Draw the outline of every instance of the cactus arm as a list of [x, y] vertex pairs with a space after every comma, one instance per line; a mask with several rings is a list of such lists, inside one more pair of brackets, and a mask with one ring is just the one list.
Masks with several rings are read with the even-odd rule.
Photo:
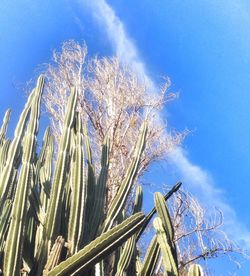
[[41, 241], [35, 258], [36, 262], [31, 272], [38, 276], [41, 272], [46, 262], [48, 253], [58, 234], [61, 226], [61, 220], [63, 200], [62, 200], [64, 192], [65, 181], [65, 177], [68, 170], [68, 158], [70, 147], [71, 128], [72, 128], [74, 122], [76, 105], [77, 97], [77, 91], [72, 88], [70, 96], [68, 101], [65, 118], [63, 131], [59, 145], [58, 153], [58, 157], [56, 161], [55, 169], [48, 208], [47, 211]]
[[83, 129], [84, 139], [85, 146], [86, 156], [88, 163], [92, 164], [92, 153], [91, 149], [90, 144], [88, 133], [87, 126], [85, 125]]
[[191, 264], [188, 271], [188, 276], [204, 276], [204, 274], [203, 270], [201, 266], [197, 264]]
[[48, 240], [55, 240], [57, 233], [60, 228], [61, 212], [61, 207], [62, 203], [61, 199], [63, 195], [64, 187], [65, 176], [67, 163], [67, 156], [69, 152], [70, 131], [73, 125], [74, 118], [77, 98], [77, 93], [75, 89], [72, 89], [68, 104], [67, 109], [64, 125], [63, 133], [60, 142], [58, 153], [58, 157], [55, 168], [55, 172], [53, 182], [52, 184], [51, 197], [49, 204], [48, 209], [46, 216], [45, 227], [46, 235]]
[[0, 260], [2, 260], [2, 256], [4, 247], [4, 243], [8, 229], [10, 221], [11, 209], [12, 205], [11, 200], [6, 200], [5, 204], [4, 205], [3, 211], [0, 218]]
[[[145, 229], [156, 212], [156, 208], [154, 207], [146, 217], [145, 223], [138, 233], [137, 238], [138, 241], [140, 237]], [[174, 193], [178, 191], [182, 184], [183, 183], [179, 182], [177, 183], [176, 183], [172, 189], [164, 196], [164, 199], [165, 201], [169, 199]]]
[[165, 271], [166, 272], [168, 276], [178, 276], [178, 270], [177, 265], [173, 256], [171, 248], [167, 240], [166, 235], [163, 224], [160, 218], [158, 217], [154, 219], [153, 224], [153, 225], [156, 230], [157, 234], [157, 240], [159, 244], [162, 254], [163, 264]]
[[117, 271], [116, 276], [122, 276], [124, 275], [126, 270], [127, 270], [133, 256], [133, 255], [135, 248], [135, 242], [136, 238], [134, 234], [125, 244], [118, 262], [117, 267]]
[[62, 262], [56, 267], [48, 273], [48, 276], [54, 276], [59, 275], [64, 276], [71, 275], [78, 275], [77, 273], [84, 272], [90, 268], [99, 261], [104, 258], [108, 255], [126, 240], [134, 234], [142, 224], [144, 221], [144, 215], [141, 213], [137, 213], [124, 221], [124, 222], [116, 226], [110, 230], [104, 233], [86, 246], [81, 250], [66, 260]]
[[154, 195], [155, 206], [159, 217], [160, 217], [169, 242], [172, 242], [174, 237], [174, 231], [173, 226], [171, 222], [171, 218], [166, 205], [165, 202], [163, 195], [160, 192], [156, 192]]
[[8, 154], [8, 152], [10, 145], [11, 141], [7, 139], [5, 141], [4, 139], [2, 146], [0, 146], [0, 175], [3, 170], [4, 166], [5, 166]]
[[86, 244], [91, 240], [90, 233], [92, 232], [91, 229], [92, 213], [93, 207], [93, 203], [95, 192], [96, 182], [95, 171], [94, 166], [92, 160], [92, 156], [89, 139], [86, 125], [83, 130], [84, 132], [84, 138], [86, 157], [88, 166], [87, 179], [87, 186], [86, 207], [85, 217], [84, 234], [84, 244]]
[[160, 252], [160, 248], [158, 242], [157, 243], [157, 238], [158, 237], [154, 236], [150, 243], [149, 247], [148, 248], [144, 259], [143, 264], [139, 273], [139, 276], [150, 276], [154, 275], [154, 273], [158, 260]]
[[65, 176], [68, 170], [68, 158], [70, 147], [71, 129], [73, 125], [75, 115], [75, 111], [77, 98], [77, 91], [72, 88], [70, 96], [68, 101], [64, 123], [63, 131], [59, 145], [58, 153], [58, 157], [56, 161], [55, 170], [52, 186], [50, 194], [50, 198], [45, 220], [45, 226], [43, 229], [42, 242], [39, 247], [36, 258], [38, 263], [38, 268], [34, 268], [38, 273], [42, 270], [46, 260], [48, 251], [55, 240], [60, 228], [61, 224], [62, 200], [64, 191], [65, 181]]
[[[135, 234], [126, 242], [123, 249], [117, 265], [117, 271], [116, 276], [123, 276], [125, 272], [128, 268], [130, 264], [132, 258], [136, 247], [136, 234]], [[136, 190], [135, 203], [134, 202], [133, 214], [134, 214], [141, 211], [142, 205], [143, 196], [142, 191], [142, 187], [140, 186], [138, 186]]]
[[65, 244], [65, 241], [62, 236], [58, 236], [52, 248], [48, 257], [48, 259], [43, 272], [43, 275], [47, 275], [49, 271], [55, 267], [55, 266], [59, 264], [62, 252], [62, 250]]
[[157, 191], [154, 195], [155, 206], [159, 217], [160, 217], [167, 237], [167, 240], [171, 248], [172, 254], [174, 258], [176, 263], [178, 263], [176, 248], [176, 247], [173, 240], [174, 240], [174, 230], [169, 212], [164, 198], [162, 194], [158, 192]]
[[110, 142], [108, 138], [106, 138], [104, 142], [104, 144], [102, 148], [101, 169], [100, 174], [97, 181], [95, 189], [94, 198], [94, 205], [91, 214], [92, 221], [90, 223], [90, 228], [91, 232], [88, 234], [90, 239], [91, 240], [95, 238], [97, 231], [104, 214], [103, 214], [105, 199], [106, 183], [108, 175], [109, 162], [109, 158]]
[[77, 112], [76, 121], [76, 127], [75, 144], [73, 156], [73, 167], [71, 170], [71, 187], [72, 191], [71, 196], [71, 202], [69, 219], [68, 228], [68, 242], [70, 242], [70, 255], [71, 255], [78, 251], [81, 247], [83, 238], [82, 236], [83, 232], [85, 212], [86, 192], [86, 185], [84, 177], [84, 163], [83, 148], [82, 131], [82, 127], [81, 118]]
[[12, 110], [8, 109], [5, 114], [2, 125], [0, 129], [0, 175], [5, 165], [7, 157], [8, 151], [10, 144], [10, 140], [6, 139], [6, 133], [8, 124], [10, 117], [11, 111]]
[[[47, 128], [44, 135], [43, 139], [42, 148], [36, 163], [36, 174], [34, 187], [30, 196], [30, 202], [34, 207], [36, 206], [32, 198], [34, 196], [40, 204], [38, 209], [36, 215], [39, 214], [38, 218], [40, 222], [36, 230], [36, 233], [34, 255], [37, 256], [37, 251], [42, 240], [42, 234], [44, 225], [45, 217], [49, 200], [51, 183], [52, 169], [53, 147], [53, 137], [51, 133], [50, 128]], [[39, 192], [37, 195], [37, 190]]]
[[34, 216], [33, 216], [36, 220], [38, 222], [42, 224], [43, 226], [45, 218], [45, 213], [43, 209], [42, 204], [40, 200], [39, 196], [36, 190], [32, 188], [29, 195], [29, 199], [30, 207], [28, 208], [31, 208]]
[[30, 176], [31, 172], [33, 155], [36, 144], [36, 136], [38, 129], [38, 121], [40, 110], [40, 106], [41, 94], [43, 89], [44, 81], [44, 77], [39, 77], [32, 104], [31, 109], [31, 113], [30, 120], [24, 139], [25, 139], [23, 155], [22, 160], [22, 165], [18, 181], [17, 188], [13, 203], [10, 226], [6, 240], [6, 245], [4, 253], [4, 275], [19, 275], [21, 266], [21, 262], [22, 250], [24, 238], [24, 233], [27, 211], [27, 200], [31, 181]]
[[[25, 130], [25, 126], [27, 122], [30, 111], [31, 104], [33, 100], [34, 96], [36, 92], [35, 88], [30, 95], [24, 108], [24, 109], [21, 114], [16, 128], [14, 134], [14, 138], [10, 145], [8, 153], [8, 157], [4, 168], [0, 176], [0, 199], [1, 197], [0, 206], [0, 210], [1, 212], [3, 202], [6, 200], [8, 192], [8, 188], [12, 179], [12, 174], [14, 165], [17, 157], [19, 153], [21, 141], [23, 137]], [[44, 82], [45, 81], [40, 81], [40, 85], [43, 86]], [[42, 79], [41, 77], [40, 80]]]
[[135, 179], [136, 178], [140, 162], [141, 156], [145, 147], [147, 130], [147, 126], [146, 122], [144, 122], [141, 128], [139, 138], [134, 149], [134, 155], [126, 173], [125, 177], [120, 186], [117, 193], [112, 202], [107, 214], [107, 216], [104, 222], [102, 230], [104, 232], [111, 228], [113, 224], [113, 223], [123, 207], [125, 203], [130, 190]]
[[142, 207], [143, 199], [143, 193], [142, 188], [139, 184], [136, 189], [135, 202], [134, 201], [133, 214], [134, 214], [141, 211]]
[[6, 138], [7, 127], [8, 125], [11, 113], [11, 111], [12, 110], [8, 109], [5, 114], [2, 125], [0, 129], [0, 148]]
[[141, 272], [142, 266], [142, 262], [141, 262], [138, 249], [136, 247], [135, 262], [136, 275], [139, 275], [140, 270]]
[[38, 176], [37, 183], [39, 183], [40, 193], [40, 200], [44, 211], [46, 212], [49, 200], [50, 194], [51, 183], [52, 171], [52, 164], [54, 144], [53, 137], [51, 133], [50, 128], [47, 128], [46, 132], [45, 132], [43, 141], [43, 145], [39, 158], [39, 163], [37, 163], [37, 174]]

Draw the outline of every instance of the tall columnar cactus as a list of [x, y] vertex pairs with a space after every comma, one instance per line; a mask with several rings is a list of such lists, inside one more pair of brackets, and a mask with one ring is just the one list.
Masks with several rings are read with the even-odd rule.
[[33, 100], [31, 104], [31, 114], [29, 123], [25, 134], [24, 141], [24, 145], [22, 161], [22, 165], [13, 204], [11, 215], [11, 220], [8, 234], [6, 240], [5, 250], [4, 257], [4, 268], [3, 270], [5, 275], [19, 275], [21, 267], [21, 260], [24, 237], [24, 233], [27, 213], [27, 200], [31, 182], [31, 179], [30, 179], [34, 154], [34, 150], [36, 145], [36, 134], [38, 130], [38, 123], [40, 108], [40, 101], [44, 83], [43, 77], [39, 78], [37, 86], [35, 90]]
[[84, 136], [85, 149], [88, 168], [87, 171], [87, 175], [86, 179], [87, 183], [87, 194], [85, 210], [85, 214], [84, 233], [84, 244], [86, 244], [90, 242], [93, 236], [93, 232], [91, 235], [88, 234], [92, 232], [92, 231], [91, 227], [93, 218], [92, 216], [93, 212], [93, 201], [96, 205], [95, 198], [96, 180], [94, 164], [93, 165], [92, 155], [89, 138], [88, 133], [86, 125], [83, 130]]
[[[131, 261], [134, 255], [136, 248], [136, 234], [135, 234], [126, 242], [122, 250], [117, 266], [117, 271], [116, 276], [123, 276], [127, 271], [130, 264], [131, 266]], [[142, 205], [143, 196], [142, 191], [142, 187], [140, 186], [138, 186], [136, 190], [135, 203], [134, 201], [133, 213], [135, 214], [141, 211]]]
[[109, 158], [110, 142], [108, 138], [106, 138], [103, 145], [102, 150], [101, 165], [101, 169], [100, 174], [97, 181], [96, 182], [94, 188], [94, 198], [95, 198], [93, 206], [92, 204], [92, 209], [90, 212], [91, 220], [89, 223], [89, 228], [90, 232], [88, 235], [90, 240], [92, 240], [96, 235], [100, 224], [103, 219], [104, 213], [105, 196], [106, 188], [106, 184], [108, 175], [109, 163]]
[[159, 242], [158, 244], [157, 239], [157, 238], [158, 237], [154, 236], [151, 241], [146, 253], [143, 263], [139, 271], [139, 275], [142, 276], [152, 276], [154, 273], [158, 260], [160, 252]]
[[169, 212], [168, 211], [167, 205], [166, 205], [164, 197], [161, 193], [157, 192], [156, 192], [154, 196], [155, 206], [157, 213], [161, 220], [166, 234], [167, 240], [170, 246], [172, 254], [174, 258], [176, 263], [178, 263], [177, 259], [177, 255], [176, 250], [175, 243], [173, 242], [174, 238], [174, 230]]
[[178, 275], [178, 267], [173, 255], [172, 252], [170, 244], [169, 244], [167, 239], [166, 234], [162, 221], [158, 216], [157, 218], [155, 218], [153, 223], [155, 230], [156, 228], [157, 236], [157, 240], [159, 244], [161, 251], [162, 255], [163, 263], [164, 268], [167, 275], [176, 276]]
[[55, 171], [53, 180], [52, 184], [51, 195], [45, 221], [45, 225], [43, 229], [41, 244], [39, 246], [38, 254], [36, 257], [38, 267], [36, 273], [41, 273], [47, 259], [48, 253], [60, 232], [61, 222], [62, 201], [67, 170], [70, 145], [71, 129], [73, 125], [75, 117], [75, 112], [77, 96], [77, 91], [72, 88], [67, 108], [67, 112], [65, 118], [65, 122], [62, 135], [59, 146], [58, 152], [58, 156], [55, 167]]
[[[137, 240], [138, 240], [145, 229], [149, 223], [156, 212], [156, 208], [154, 206], [153, 208], [150, 212], [146, 217], [146, 218], [145, 222], [143, 226], [140, 230], [137, 235]], [[183, 183], [180, 182], [176, 183], [170, 191], [164, 196], [164, 200], [167, 201], [173, 194], [179, 190], [182, 184]]]
[[[169, 214], [165, 202], [172, 194], [178, 190], [181, 184], [177, 183], [171, 191], [163, 197], [160, 193], [155, 195], [155, 207], [146, 217], [141, 213], [142, 201], [142, 186], [137, 187], [134, 206], [130, 214], [123, 212], [132, 186], [136, 181], [138, 174], [138, 170], [147, 137], [147, 123], [143, 122], [138, 139], [133, 149], [134, 155], [116, 195], [105, 214], [105, 199], [109, 174], [109, 136], [103, 142], [100, 173], [97, 174], [92, 158], [90, 143], [86, 127], [83, 128], [80, 116], [76, 111], [77, 99], [77, 91], [72, 88], [69, 97], [63, 131], [55, 158], [55, 165], [53, 161], [53, 136], [49, 128], [45, 132], [40, 153], [37, 148], [36, 135], [37, 137], [41, 96], [44, 84], [44, 77], [39, 77], [36, 87], [30, 95], [18, 122], [12, 142], [5, 137], [10, 114], [10, 110], [6, 112], [0, 131], [0, 271], [6, 276], [13, 276], [22, 274], [31, 276], [54, 275], [83, 275], [94, 276], [94, 267], [100, 267], [113, 258], [106, 258], [113, 254], [115, 260], [112, 264], [113, 272], [116, 276], [133, 275], [148, 276], [154, 273], [160, 254], [162, 255], [164, 267], [167, 272], [178, 276], [178, 266], [177, 257], [173, 240], [174, 234]], [[156, 233], [152, 240], [142, 264], [138, 251], [137, 241], [156, 211], [159, 217], [154, 222]], [[189, 275], [202, 275], [202, 270], [197, 264], [190, 267]]]
[[114, 198], [108, 211], [108, 213], [103, 225], [102, 231], [104, 232], [111, 228], [113, 224], [113, 223], [124, 206], [125, 203], [128, 196], [133, 183], [137, 175], [140, 159], [142, 154], [145, 147], [146, 138], [147, 132], [147, 128], [146, 121], [142, 126], [140, 131], [140, 135], [136, 145], [135, 145], [133, 158], [130, 164], [123, 180], [115, 197]]
[[82, 129], [81, 118], [77, 112], [76, 120], [75, 133], [72, 138], [76, 141], [74, 141], [72, 161], [72, 167], [70, 183], [72, 192], [71, 193], [71, 202], [69, 218], [68, 225], [68, 233], [69, 251], [69, 255], [72, 255], [78, 251], [82, 247], [83, 241], [83, 232], [85, 212], [86, 196], [86, 185], [84, 177], [84, 162], [82, 133]]
[[[9, 187], [12, 187], [11, 183], [13, 179], [13, 172], [15, 168], [17, 160], [21, 157], [17, 155], [21, 154], [20, 153], [21, 142], [25, 131], [25, 127], [28, 120], [28, 116], [30, 112], [31, 105], [33, 101], [33, 98], [37, 91], [37, 89], [34, 89], [32, 93], [30, 95], [28, 99], [24, 109], [21, 115], [14, 133], [14, 138], [10, 145], [8, 152], [7, 161], [6, 159], [5, 165], [0, 175], [0, 212], [1, 212], [4, 202], [7, 198], [7, 196], [9, 192]], [[42, 80], [42, 78], [40, 78], [40, 85], [43, 85]], [[38, 89], [40, 89], [39, 86]]]
[[47, 128], [44, 135], [43, 141], [43, 145], [37, 160], [36, 164], [36, 168], [35, 189], [37, 189], [40, 191], [39, 196], [39, 198], [44, 210], [44, 212], [46, 212], [48, 205], [50, 195], [51, 185], [52, 170], [52, 166], [54, 147], [54, 140], [50, 128]]
[[157, 238], [162, 254], [164, 267], [167, 274], [172, 275], [178, 275], [178, 265], [177, 254], [175, 245], [174, 240], [174, 230], [171, 219], [164, 197], [161, 193], [157, 192], [154, 195], [155, 206], [157, 213], [159, 217], [154, 220], [154, 226], [156, 230], [157, 234]]

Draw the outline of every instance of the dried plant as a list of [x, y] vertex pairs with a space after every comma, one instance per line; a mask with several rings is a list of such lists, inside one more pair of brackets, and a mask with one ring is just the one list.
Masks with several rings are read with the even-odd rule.
[[59, 138], [62, 130], [62, 119], [64, 118], [65, 106], [71, 86], [75, 86], [77, 90], [81, 92], [78, 101], [78, 110], [81, 115], [83, 122], [88, 126], [88, 130], [94, 154], [94, 159], [99, 160], [100, 156], [100, 147], [106, 135], [109, 136], [111, 143], [108, 194], [107, 206], [109, 204], [116, 193], [120, 182], [123, 177], [128, 164], [132, 160], [131, 146], [138, 137], [139, 126], [141, 125], [142, 121], [147, 120], [148, 126], [148, 136], [146, 148], [140, 164], [139, 175], [143, 174], [150, 164], [154, 161], [165, 157], [173, 148], [173, 147], [181, 142], [184, 134], [166, 132], [166, 124], [162, 122], [158, 115], [165, 103], [173, 99], [177, 95], [167, 92], [170, 84], [168, 78], [165, 82], [159, 89], [161, 91], [151, 91], [147, 85], [138, 80], [137, 75], [127, 66], [121, 64], [117, 58], [99, 58], [97, 57], [87, 60], [87, 48], [85, 44], [81, 45], [73, 41], [68, 41], [63, 44], [61, 52], [54, 52], [52, 63], [46, 65], [45, 75], [47, 80], [47, 84], [44, 95], [44, 103], [47, 111], [50, 115], [52, 123], [54, 135]]
[[[206, 210], [193, 195], [188, 192], [181, 189], [172, 196], [168, 203], [169, 210], [170, 210], [174, 228], [175, 230], [175, 243], [177, 248], [179, 264], [181, 275], [186, 275], [189, 267], [192, 263], [202, 262], [204, 268], [205, 264], [204, 262], [211, 258], [216, 258], [222, 256], [226, 256], [238, 266], [241, 264], [232, 258], [231, 253], [238, 253], [236, 254], [248, 258], [248, 257], [239, 245], [228, 237], [228, 236], [223, 230], [223, 213], [218, 209], [210, 210]], [[206, 275], [209, 275], [208, 270]]]
[[[63, 120], [70, 89], [73, 85], [80, 92], [77, 104], [77, 110], [81, 116], [83, 122], [87, 127], [93, 153], [93, 160], [100, 160], [101, 153], [100, 149], [105, 137], [110, 136], [110, 158], [106, 195], [106, 208], [107, 210], [118, 189], [129, 163], [133, 157], [131, 149], [139, 134], [139, 127], [145, 119], [148, 125], [148, 133], [146, 147], [141, 159], [138, 173], [138, 177], [144, 173], [152, 162], [163, 159], [176, 145], [180, 144], [187, 132], [179, 133], [166, 131], [166, 124], [159, 115], [161, 110], [167, 102], [175, 98], [175, 94], [168, 92], [170, 83], [168, 78], [158, 90], [141, 81], [128, 65], [121, 64], [117, 57], [105, 58], [87, 58], [87, 46], [71, 41], [63, 43], [61, 51], [53, 53], [53, 58], [51, 63], [45, 66], [44, 72], [47, 82], [44, 93], [43, 99], [46, 110], [50, 115], [53, 133], [58, 141], [62, 132]], [[182, 275], [186, 275], [188, 269], [191, 264], [198, 261], [223, 255], [233, 252], [243, 253], [239, 246], [229, 239], [221, 229], [223, 214], [217, 209], [213, 214], [207, 212], [192, 195], [187, 192], [181, 191], [174, 195], [168, 205], [172, 216], [178, 255], [179, 267]], [[156, 270], [161, 274], [161, 263]]]

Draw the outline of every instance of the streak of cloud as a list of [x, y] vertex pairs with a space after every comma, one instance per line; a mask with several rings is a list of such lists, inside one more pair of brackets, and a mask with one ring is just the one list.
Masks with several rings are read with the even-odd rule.
[[[172, 164], [176, 168], [178, 175], [193, 194], [195, 195], [204, 203], [206, 207], [211, 208], [217, 207], [222, 211], [226, 222], [225, 227], [226, 232], [237, 241], [244, 244], [248, 248], [250, 248], [250, 232], [246, 228], [237, 218], [235, 210], [228, 204], [224, 198], [224, 192], [217, 188], [211, 175], [201, 167], [193, 164], [188, 158], [187, 153], [180, 147], [171, 153], [169, 157]], [[101, 0], [91, 1], [84, 0], [80, 2], [86, 7], [88, 7], [93, 15], [104, 30], [112, 45], [115, 53], [120, 59], [123, 62], [130, 65], [141, 77], [151, 85], [155, 87], [153, 80], [148, 75], [147, 71], [143, 62], [140, 58], [138, 51], [126, 31], [123, 22], [118, 17], [113, 9], [109, 6], [105, 0]]]
[[176, 170], [177, 168], [177, 173], [180, 175], [183, 182], [187, 186], [189, 191], [196, 196], [203, 205], [203, 206], [212, 211], [215, 207], [223, 212], [224, 220], [224, 228], [227, 234], [231, 237], [236, 241], [248, 248], [250, 248], [250, 235], [249, 231], [237, 218], [235, 210], [228, 204], [224, 198], [226, 193], [215, 186], [214, 180], [210, 173], [203, 169], [201, 167], [190, 162], [188, 158], [188, 154], [181, 147], [177, 147], [174, 151], [170, 153], [170, 161]]
[[146, 82], [148, 86], [153, 86], [153, 82], [148, 75], [144, 64], [140, 58], [136, 47], [131, 40], [127, 33], [122, 22], [117, 16], [112, 8], [103, 0], [98, 0], [94, 1], [82, 0], [84, 5], [91, 9], [93, 15], [100, 25], [103, 26], [115, 53], [119, 58], [122, 62], [130, 65], [134, 71], [136, 71], [140, 78]]

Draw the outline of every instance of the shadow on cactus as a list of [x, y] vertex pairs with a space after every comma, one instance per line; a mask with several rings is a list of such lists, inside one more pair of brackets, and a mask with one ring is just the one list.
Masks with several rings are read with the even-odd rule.
[[[145, 146], [147, 135], [147, 123], [143, 122], [138, 139], [134, 146], [133, 157], [116, 195], [110, 205], [109, 209], [105, 212], [106, 181], [109, 169], [109, 137], [106, 137], [103, 143], [100, 172], [97, 174], [92, 160], [87, 131], [82, 125], [80, 117], [76, 111], [77, 91], [72, 89], [69, 97], [62, 135], [59, 144], [54, 164], [53, 160], [53, 137], [49, 128], [45, 132], [41, 151], [37, 152], [37, 136], [39, 125], [39, 120], [41, 97], [44, 86], [44, 78], [40, 75], [36, 86], [29, 97], [18, 122], [12, 142], [5, 137], [11, 111], [6, 112], [0, 132], [0, 263], [1, 273], [6, 276], [17, 275], [90, 275], [153, 275], [161, 255], [166, 275], [178, 275], [178, 263], [175, 245], [173, 239], [173, 229], [165, 202], [181, 186], [180, 182], [164, 197], [160, 193], [155, 193], [155, 208], [146, 216], [141, 212], [142, 200], [142, 188], [138, 185], [132, 215], [125, 217], [122, 213], [132, 186], [136, 180], [138, 173], [138, 165]], [[157, 235], [153, 238], [142, 263], [138, 254], [137, 241], [152, 217], [157, 212], [159, 217], [155, 219], [154, 224]], [[190, 268], [189, 275], [202, 275], [202, 270], [200, 266], [194, 266]], [[106, 271], [107, 260], [111, 262], [112, 270], [110, 274]]]

